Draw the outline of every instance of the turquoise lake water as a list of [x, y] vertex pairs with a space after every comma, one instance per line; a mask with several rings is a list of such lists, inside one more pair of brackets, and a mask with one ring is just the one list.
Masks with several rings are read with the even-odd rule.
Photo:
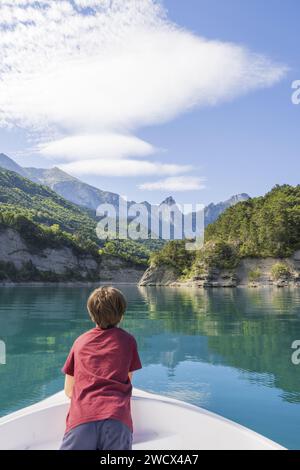
[[[289, 448], [300, 449], [300, 366], [293, 365], [291, 344], [295, 340], [300, 340], [300, 289], [219, 289], [203, 291], [190, 289], [156, 288], [140, 288], [133, 286], [119, 286], [128, 297], [129, 307], [126, 318], [120, 325], [136, 336], [144, 369], [135, 373], [133, 381], [136, 387], [184, 400], [220, 414], [255, 430]], [[0, 287], [0, 340], [5, 341], [7, 352], [7, 365], [0, 365], [0, 415], [4, 415], [40, 400], [60, 390], [64, 384], [60, 369], [75, 338], [92, 326], [85, 309], [86, 298], [92, 287], [40, 286], [28, 287]]]

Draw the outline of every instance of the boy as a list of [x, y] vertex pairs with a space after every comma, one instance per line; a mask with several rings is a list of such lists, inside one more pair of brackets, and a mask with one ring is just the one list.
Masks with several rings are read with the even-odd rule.
[[86, 305], [91, 318], [96, 327], [80, 336], [74, 343], [62, 371], [66, 374], [65, 381], [65, 393], [71, 400], [67, 421], [66, 431], [60, 450], [132, 450], [132, 423], [130, 405], [132, 389], [131, 381], [132, 377], [132, 372], [142, 367], [138, 353], [136, 340], [133, 336], [118, 326], [125, 312], [127, 306], [125, 297], [119, 290], [112, 287], [100, 287], [91, 294]]

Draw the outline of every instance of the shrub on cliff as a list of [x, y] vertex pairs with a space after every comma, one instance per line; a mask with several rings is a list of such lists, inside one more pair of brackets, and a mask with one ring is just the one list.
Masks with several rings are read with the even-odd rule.
[[165, 244], [163, 248], [159, 251], [154, 253], [150, 256], [150, 263], [152, 266], [156, 266], [165, 265], [174, 268], [180, 275], [185, 271], [190, 269], [195, 259], [195, 252], [193, 251], [186, 250], [185, 243], [187, 242], [184, 240], [174, 240], [176, 241], [171, 241]]
[[204, 263], [204, 265], [210, 268], [222, 269], [226, 269], [231, 270], [237, 267], [239, 260], [236, 247], [232, 244], [221, 241], [211, 241], [206, 243], [197, 256], [197, 258]]
[[278, 263], [274, 264], [271, 270], [271, 275], [274, 280], [278, 280], [282, 278], [289, 278], [291, 275], [291, 270], [289, 266], [285, 263]]

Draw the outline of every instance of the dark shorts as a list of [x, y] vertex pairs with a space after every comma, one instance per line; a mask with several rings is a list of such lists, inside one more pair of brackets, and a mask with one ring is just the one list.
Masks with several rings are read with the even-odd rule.
[[132, 432], [125, 424], [120, 421], [113, 419], [107, 419], [103, 420], [85, 423], [74, 428], [65, 434], [60, 450], [132, 450]]

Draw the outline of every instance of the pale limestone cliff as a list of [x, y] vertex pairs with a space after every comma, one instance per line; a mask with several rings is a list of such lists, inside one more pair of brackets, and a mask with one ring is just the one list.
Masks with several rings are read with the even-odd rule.
[[[140, 281], [139, 285], [144, 286], [162, 285], [169, 286], [192, 286], [204, 288], [211, 287], [229, 287], [246, 286], [255, 287], [272, 285], [280, 287], [289, 286], [300, 286], [300, 251], [298, 251], [290, 258], [283, 259], [269, 258], [244, 258], [236, 269], [230, 271], [226, 270], [210, 269], [204, 274], [187, 279], [181, 279], [175, 271], [167, 266], [150, 266], [146, 271]], [[284, 263], [290, 268], [290, 276], [277, 279], [273, 279], [272, 274], [272, 267], [278, 263]], [[253, 280], [254, 271], [257, 277]]]
[[87, 253], [81, 254], [77, 253], [71, 248], [67, 246], [54, 248], [50, 247], [41, 249], [29, 246], [19, 232], [11, 228], [8, 228], [0, 231], [0, 281], [4, 282], [15, 281], [70, 281], [77, 280], [86, 281], [96, 281], [103, 282], [107, 281], [122, 282], [132, 282], [137, 283], [141, 277], [144, 269], [120, 259], [108, 256], [96, 258], [92, 255]]
[[146, 270], [141, 279], [139, 283], [140, 286], [159, 286], [163, 285], [167, 286], [172, 284], [176, 281], [178, 277], [175, 271], [171, 268], [166, 266], [162, 266], [158, 267], [151, 266]]

